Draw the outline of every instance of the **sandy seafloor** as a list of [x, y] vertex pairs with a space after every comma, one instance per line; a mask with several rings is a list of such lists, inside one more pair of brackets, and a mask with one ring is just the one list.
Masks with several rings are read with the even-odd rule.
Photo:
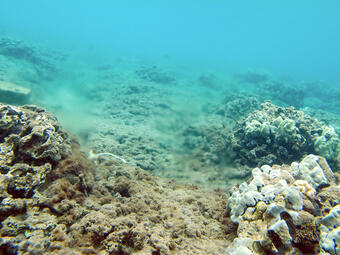
[[[340, 130], [340, 84], [331, 84], [321, 81], [296, 80], [292, 77], [276, 75], [267, 70], [241, 70], [232, 73], [203, 68], [195, 68], [177, 63], [170, 55], [153, 59], [146, 59], [135, 57], [95, 57], [93, 52], [78, 53], [62, 52], [31, 45], [27, 42], [18, 42], [11, 46], [23, 49], [23, 51], [0, 51], [0, 81], [7, 81], [31, 89], [31, 97], [26, 103], [43, 107], [54, 114], [65, 129], [76, 136], [80, 142], [81, 150], [86, 153], [112, 153], [124, 159], [127, 163], [109, 156], [102, 156], [95, 160], [97, 175], [105, 175], [112, 168], [124, 175], [124, 169], [141, 169], [161, 178], [158, 182], [163, 189], [177, 186], [173, 182], [188, 185], [189, 189], [179, 188], [178, 194], [171, 194], [169, 188], [165, 192], [167, 196], [158, 199], [164, 203], [168, 203], [167, 199], [174, 199], [175, 206], [181, 203], [175, 199], [183, 194], [188, 204], [200, 194], [213, 194], [212, 197], [219, 197], [222, 206], [211, 213], [210, 217], [217, 219], [214, 215], [225, 211], [226, 196], [231, 187], [249, 179], [249, 173], [245, 174], [234, 164], [228, 153], [227, 138], [237, 121], [245, 117], [251, 112], [259, 108], [262, 102], [270, 100], [277, 105], [287, 107], [292, 106]], [[213, 227], [206, 231], [219, 242], [224, 243], [220, 246], [201, 242], [196, 251], [193, 247], [173, 254], [219, 254], [233, 238], [221, 237], [223, 231], [217, 229], [214, 235]], [[150, 192], [148, 187], [141, 184], [139, 188], [141, 194]], [[35, 49], [27, 55], [22, 55], [31, 48]], [[208, 253], [204, 253], [201, 248], [206, 245]], [[20, 106], [21, 102], [8, 102]], [[206, 225], [215, 224], [208, 220]]]

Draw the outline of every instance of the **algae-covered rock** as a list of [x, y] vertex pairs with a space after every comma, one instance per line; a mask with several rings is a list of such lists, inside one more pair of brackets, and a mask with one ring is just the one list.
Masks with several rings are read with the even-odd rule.
[[[70, 139], [66, 133], [59, 125], [55, 117], [41, 108], [33, 106], [16, 107], [8, 105], [0, 104], [0, 169], [1, 181], [0, 186], [2, 187], [0, 196], [5, 199], [1, 201], [2, 207], [7, 198], [31, 198], [34, 194], [36, 188], [44, 184], [48, 176], [62, 158], [71, 153], [71, 148]], [[10, 204], [7, 203], [6, 206], [1, 208], [0, 212], [3, 210], [9, 210]], [[13, 201], [13, 210], [17, 211], [15, 203]]]
[[[46, 254], [47, 250], [51, 251], [58, 250], [65, 254], [70, 254], [67, 243], [66, 229], [60, 222], [60, 215], [62, 210], [58, 204], [63, 201], [64, 211], [70, 211], [70, 204], [67, 198], [77, 199], [78, 203], [82, 202], [79, 193], [86, 192], [85, 182], [91, 178], [91, 173], [84, 174], [86, 168], [71, 158], [76, 151], [72, 140], [59, 124], [55, 116], [36, 106], [27, 106], [17, 107], [9, 105], [0, 104], [0, 229], [0, 254]], [[66, 182], [72, 177], [73, 182]], [[61, 187], [60, 183], [64, 183], [64, 187]], [[52, 189], [55, 185], [58, 189]]]
[[1, 152], [1, 161], [5, 161], [11, 164], [18, 162], [27, 162], [34, 163], [41, 166], [44, 162], [54, 164], [61, 160], [63, 156], [70, 153], [70, 140], [66, 132], [62, 129], [54, 116], [43, 109], [35, 106], [28, 106], [16, 107], [8, 105], [0, 104], [0, 136], [1, 148], [5, 148], [6, 155], [2, 150]]

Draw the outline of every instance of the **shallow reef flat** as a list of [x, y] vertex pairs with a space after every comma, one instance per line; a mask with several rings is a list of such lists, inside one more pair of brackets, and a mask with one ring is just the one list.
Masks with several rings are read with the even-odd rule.
[[290, 165], [264, 165], [253, 169], [249, 180], [231, 189], [230, 195], [220, 190], [208, 191], [194, 185], [182, 184], [155, 176], [141, 168], [106, 158], [91, 161], [86, 154], [82, 152], [78, 142], [62, 128], [54, 116], [40, 107], [34, 106], [18, 107], [0, 103], [0, 171], [0, 253], [5, 254], [275, 254], [279, 253], [310, 254], [339, 254], [340, 198], [339, 175], [331, 170], [325, 159], [319, 156], [309, 155]]

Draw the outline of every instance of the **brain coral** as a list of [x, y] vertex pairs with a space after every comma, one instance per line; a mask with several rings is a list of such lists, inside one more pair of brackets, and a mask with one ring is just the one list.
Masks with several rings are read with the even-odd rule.
[[238, 121], [235, 128], [230, 135], [229, 140], [229, 146], [234, 163], [251, 167], [260, 166], [266, 164], [275, 164], [290, 163], [300, 159], [304, 156], [311, 153], [325, 157], [331, 166], [335, 168], [339, 166], [340, 156], [340, 147], [339, 138], [334, 129], [312, 118], [301, 111], [296, 110], [292, 107], [286, 108], [276, 106], [267, 101], [262, 104], [260, 109], [252, 112], [244, 119]]

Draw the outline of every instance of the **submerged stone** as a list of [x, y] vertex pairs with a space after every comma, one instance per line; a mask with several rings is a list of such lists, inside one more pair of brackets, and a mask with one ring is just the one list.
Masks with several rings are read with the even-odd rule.
[[0, 81], [0, 102], [6, 103], [17, 104], [23, 104], [28, 102], [30, 97], [31, 91], [30, 89], [5, 81]]

